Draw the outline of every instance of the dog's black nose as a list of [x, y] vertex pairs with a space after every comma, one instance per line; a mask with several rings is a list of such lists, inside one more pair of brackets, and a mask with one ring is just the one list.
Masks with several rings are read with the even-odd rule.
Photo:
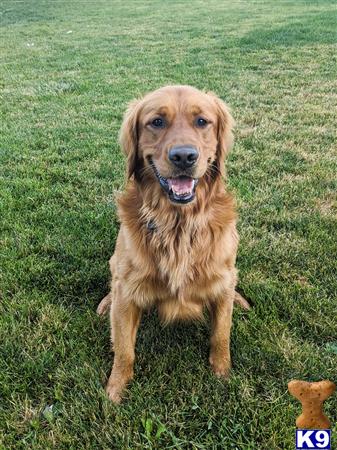
[[195, 147], [185, 146], [176, 146], [170, 150], [168, 155], [171, 162], [180, 169], [184, 169], [192, 167], [198, 159], [199, 153]]

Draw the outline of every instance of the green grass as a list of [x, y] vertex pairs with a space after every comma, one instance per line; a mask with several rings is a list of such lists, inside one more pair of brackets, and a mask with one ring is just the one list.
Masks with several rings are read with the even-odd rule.
[[[112, 1], [83, 2], [3, 0], [1, 7], [1, 71], [2, 103], [0, 175], [0, 450], [97, 449], [294, 449], [295, 419], [301, 407], [287, 392], [287, 381], [296, 378], [312, 381], [326, 378], [336, 381], [337, 354], [336, 193], [337, 154], [335, 144], [336, 106], [336, 6], [334, 0], [308, 1], [172, 1]], [[162, 328], [154, 312], [144, 316], [139, 333], [134, 382], [130, 385], [126, 402], [116, 408], [106, 398], [103, 388], [111, 367], [108, 321], [97, 318], [95, 308], [108, 289], [108, 260], [113, 251], [118, 227], [112, 191], [124, 187], [124, 161], [116, 140], [126, 102], [140, 94], [169, 83], [183, 83], [214, 91], [229, 103], [237, 122], [236, 143], [228, 162], [229, 186], [238, 198], [241, 242], [238, 260], [240, 275], [239, 290], [255, 304], [251, 313], [235, 310], [232, 338], [233, 374], [228, 384], [214, 378], [207, 363], [209, 324], [189, 324]], [[336, 421], [337, 395], [325, 404], [331, 420]]]

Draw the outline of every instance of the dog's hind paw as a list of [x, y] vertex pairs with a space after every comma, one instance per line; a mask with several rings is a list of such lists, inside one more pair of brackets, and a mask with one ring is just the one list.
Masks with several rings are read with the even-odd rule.
[[99, 304], [96, 311], [99, 316], [103, 316], [107, 313], [109, 309], [111, 304], [111, 300], [110, 293], [104, 297]]
[[234, 301], [234, 303], [238, 304], [241, 307], [246, 310], [250, 310], [251, 308], [251, 307], [247, 300], [243, 297], [237, 292], [235, 292]]

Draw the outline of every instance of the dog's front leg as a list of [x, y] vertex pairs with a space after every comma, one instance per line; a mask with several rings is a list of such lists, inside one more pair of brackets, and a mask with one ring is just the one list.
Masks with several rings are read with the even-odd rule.
[[228, 378], [231, 365], [230, 348], [230, 333], [232, 321], [232, 317], [234, 297], [235, 293], [233, 289], [233, 293], [227, 295], [223, 298], [216, 301], [211, 305], [211, 310], [212, 328], [210, 344], [210, 363], [215, 374], [222, 377]]
[[122, 290], [118, 281], [116, 284], [116, 295], [112, 303], [110, 315], [114, 348], [114, 361], [112, 370], [106, 388], [109, 398], [115, 403], [120, 403], [122, 397], [122, 393], [127, 384], [133, 378], [133, 367], [135, 356], [135, 348], [136, 336], [141, 316], [141, 310], [133, 303], [127, 300], [123, 299]]

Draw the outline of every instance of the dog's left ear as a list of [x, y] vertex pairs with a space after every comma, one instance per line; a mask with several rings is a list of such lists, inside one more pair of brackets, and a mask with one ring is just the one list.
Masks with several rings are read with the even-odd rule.
[[216, 159], [215, 163], [220, 173], [223, 175], [225, 171], [224, 163], [226, 155], [227, 155], [233, 146], [234, 141], [233, 130], [235, 122], [232, 116], [228, 107], [222, 100], [212, 93], [207, 93], [212, 97], [216, 107], [218, 120], [217, 127], [217, 152]]
[[130, 102], [124, 116], [120, 132], [119, 139], [123, 150], [127, 157], [127, 175], [129, 179], [135, 172], [138, 158], [138, 121], [141, 108], [142, 100], [135, 100]]

